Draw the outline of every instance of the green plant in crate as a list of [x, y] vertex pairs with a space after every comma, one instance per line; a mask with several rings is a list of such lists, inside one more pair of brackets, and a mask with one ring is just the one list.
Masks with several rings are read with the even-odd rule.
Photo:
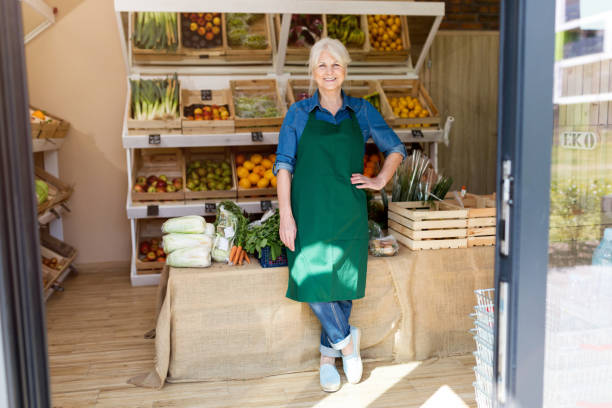
[[151, 12], [138, 12], [136, 14], [134, 31], [133, 36], [134, 44], [137, 48], [144, 49], [150, 49], [176, 51], [178, 43], [177, 24], [177, 13]]
[[179, 94], [180, 92], [178, 79], [176, 73], [172, 78], [147, 80], [143, 79], [137, 80], [130, 80], [132, 118], [138, 120], [147, 120], [176, 119], [178, 116]]

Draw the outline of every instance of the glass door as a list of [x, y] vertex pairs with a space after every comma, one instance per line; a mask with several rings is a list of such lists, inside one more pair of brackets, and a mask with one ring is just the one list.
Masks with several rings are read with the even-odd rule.
[[594, 408], [612, 407], [612, 2], [608, 0], [558, 0], [551, 2], [508, 0], [503, 5], [501, 33], [502, 49], [500, 65], [500, 130], [498, 183], [499, 233], [496, 264], [496, 387], [493, 398], [499, 407], [571, 407]]

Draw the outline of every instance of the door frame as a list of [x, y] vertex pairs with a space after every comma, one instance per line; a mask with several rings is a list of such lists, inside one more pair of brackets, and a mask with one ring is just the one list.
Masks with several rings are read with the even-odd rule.
[[[555, 3], [551, 1], [533, 0], [502, 0], [501, 6], [498, 140], [497, 205], [499, 238], [496, 245], [495, 274], [495, 312], [496, 316], [495, 351], [495, 395], [499, 407], [542, 407], [543, 392], [546, 291], [546, 279], [548, 263], [548, 250], [551, 152], [553, 133], [553, 83]], [[503, 164], [507, 159], [511, 162], [510, 178], [506, 182], [508, 195], [504, 197], [504, 183]], [[504, 220], [504, 200], [509, 200], [509, 221]], [[505, 235], [508, 235], [508, 255], [501, 255]]]

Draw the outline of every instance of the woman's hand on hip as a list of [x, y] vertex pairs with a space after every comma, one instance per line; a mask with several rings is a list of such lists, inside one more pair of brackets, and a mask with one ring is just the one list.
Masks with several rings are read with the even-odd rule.
[[354, 173], [351, 177], [351, 183], [357, 187], [355, 188], [362, 189], [370, 189], [378, 191], [384, 188], [386, 181], [382, 178], [378, 176], [371, 178], [359, 173]]
[[294, 218], [291, 214], [285, 214], [281, 213], [280, 220], [280, 225], [279, 232], [280, 238], [284, 245], [293, 252], [296, 249], [294, 244], [296, 236], [297, 231], [296, 224]]

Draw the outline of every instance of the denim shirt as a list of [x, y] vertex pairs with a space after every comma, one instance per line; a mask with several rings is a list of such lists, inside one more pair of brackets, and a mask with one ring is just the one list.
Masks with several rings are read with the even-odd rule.
[[342, 106], [334, 116], [319, 104], [319, 94], [317, 89], [312, 97], [292, 104], [287, 113], [282, 124], [279, 135], [279, 140], [273, 172], [276, 175], [280, 169], [286, 169], [292, 174], [295, 166], [298, 142], [306, 126], [309, 117], [309, 113], [315, 110], [315, 119], [337, 124], [350, 118], [350, 111], [354, 112], [364, 139], [364, 144], [371, 137], [379, 149], [385, 156], [395, 152], [401, 153], [404, 158], [407, 153], [404, 145], [394, 131], [389, 127], [375, 107], [362, 98], [351, 97], [341, 91], [343, 102]]

